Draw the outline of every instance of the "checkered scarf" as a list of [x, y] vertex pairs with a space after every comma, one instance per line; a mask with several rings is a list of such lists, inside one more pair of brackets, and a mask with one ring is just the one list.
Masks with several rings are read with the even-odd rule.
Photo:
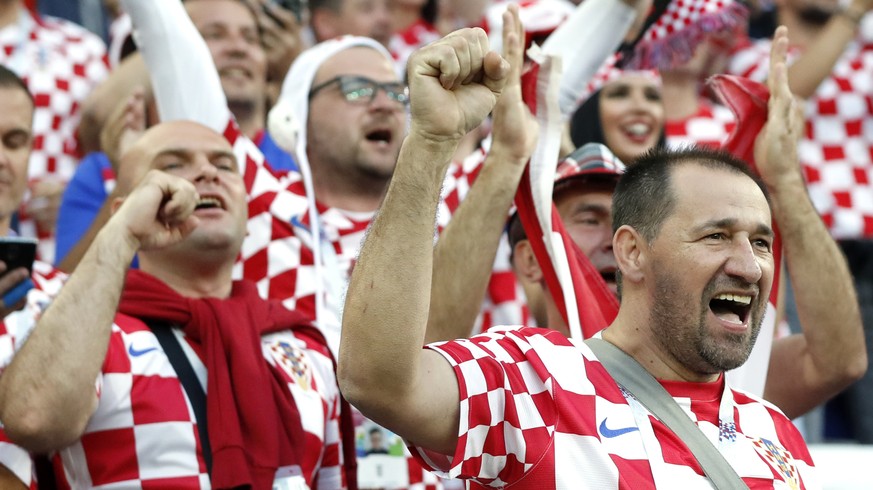
[[208, 298], [196, 299], [184, 297], [153, 276], [138, 270], [131, 270], [128, 274], [118, 311], [137, 318], [161, 321], [181, 326], [189, 337], [202, 344], [208, 376], [207, 393], [207, 424], [213, 459], [211, 479], [213, 488], [228, 489], [242, 486], [255, 489], [271, 489], [277, 468], [284, 466], [299, 465], [305, 450], [305, 438], [298, 410], [291, 394], [283, 382], [271, 373], [262, 354], [261, 335], [291, 329], [305, 329], [322, 338], [302, 314], [287, 309], [278, 301], [268, 301], [261, 299], [254, 284], [246, 281], [235, 281], [231, 295], [228, 299]]
[[748, 9], [737, 0], [655, 0], [652, 12], [647, 20], [642, 34], [625, 51], [624, 67], [636, 69], [664, 69], [681, 65], [690, 59], [694, 52], [694, 48], [708, 33], [737, 29], [746, 25], [748, 17]]

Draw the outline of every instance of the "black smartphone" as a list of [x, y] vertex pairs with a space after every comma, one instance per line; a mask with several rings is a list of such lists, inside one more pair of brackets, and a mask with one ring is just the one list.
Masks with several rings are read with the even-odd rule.
[[36, 254], [37, 246], [37, 240], [33, 238], [15, 237], [0, 237], [0, 258], [6, 265], [6, 271], [10, 271], [20, 267], [25, 267], [31, 273]]
[[[293, 13], [298, 23], [302, 23], [303, 15], [303, 11], [307, 5], [307, 0], [271, 0], [272, 3], [277, 5], [280, 7]], [[269, 10], [264, 8], [266, 14], [270, 16]]]

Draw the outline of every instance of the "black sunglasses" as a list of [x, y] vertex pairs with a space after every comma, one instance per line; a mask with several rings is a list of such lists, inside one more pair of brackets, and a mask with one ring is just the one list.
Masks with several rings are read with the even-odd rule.
[[383, 90], [390, 99], [401, 104], [405, 105], [409, 103], [409, 99], [406, 86], [400, 82], [388, 82], [380, 83], [368, 78], [360, 76], [340, 75], [316, 86], [311, 89], [308, 96], [310, 100], [319, 92], [332, 85], [338, 84], [341, 92], [347, 101], [351, 103], [359, 103], [369, 104], [374, 100], [379, 89]]

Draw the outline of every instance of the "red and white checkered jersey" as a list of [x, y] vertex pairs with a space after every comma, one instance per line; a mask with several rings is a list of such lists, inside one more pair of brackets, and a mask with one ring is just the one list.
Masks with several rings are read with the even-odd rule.
[[[234, 278], [246, 278], [257, 283], [261, 296], [281, 300], [290, 309], [295, 309], [315, 319], [315, 303], [316, 281], [323, 281], [327, 306], [316, 321], [335, 353], [338, 349], [340, 320], [336, 312], [341, 311], [345, 291], [366, 231], [375, 213], [371, 212], [352, 212], [318, 204], [322, 237], [330, 245], [322, 254], [325, 264], [323, 277], [316, 277], [311, 246], [308, 206], [302, 178], [299, 172], [274, 173], [255, 144], [241, 133], [233, 121], [229, 121], [224, 134], [233, 147], [241, 166], [249, 199], [247, 233], [234, 273]], [[444, 185], [444, 197], [441, 201], [437, 221], [438, 230], [442, 230], [469, 189], [472, 181], [478, 173], [479, 166], [452, 165]]]
[[[249, 198], [247, 232], [240, 257], [234, 269], [234, 278], [244, 278], [255, 281], [262, 296], [281, 300], [286, 307], [300, 311], [315, 319], [316, 281], [323, 281], [327, 305], [316, 322], [332, 349], [338, 349], [341, 323], [335, 312], [340, 311], [346, 288], [367, 228], [375, 213], [356, 213], [319, 205], [320, 227], [332, 253], [322, 253], [325, 274], [316, 278], [311, 245], [308, 205], [301, 175], [297, 172], [274, 173], [255, 144], [241, 133], [233, 121], [229, 121], [224, 134], [233, 147], [241, 166]], [[438, 230], [442, 230], [470, 187], [472, 181], [478, 173], [479, 166], [456, 165], [451, 168], [446, 180], [437, 221]], [[420, 469], [410, 472], [411, 489], [419, 488], [429, 490], [437, 488], [433, 477]], [[418, 464], [412, 460], [409, 467], [417, 468]]]
[[[619, 387], [584, 343], [576, 343], [553, 330], [523, 328], [515, 330], [493, 331], [470, 339], [428, 345], [451, 362], [458, 380], [461, 413], [457, 448], [452, 458], [412, 447], [416, 457], [445, 476], [467, 478], [484, 486], [541, 489], [564, 489], [655, 488], [657, 480], [662, 488], [712, 488], [689, 449], [678, 437], [652, 416], [631, 395]], [[662, 383], [751, 488], [811, 488], [817, 486], [815, 470], [807, 448], [798, 431], [776, 407], [743, 392], [726, 388], [723, 376], [713, 383], [666, 382]], [[732, 421], [719, 416], [723, 397], [730, 401], [723, 413], [732, 414]]]
[[[38, 16], [22, 8], [17, 22], [0, 29], [0, 62], [24, 79], [35, 101], [32, 151], [29, 161], [28, 176], [31, 181], [52, 177], [66, 182], [73, 174], [79, 159], [76, 133], [80, 116], [80, 106], [90, 93], [108, 74], [108, 63], [105, 46], [100, 38], [80, 26], [62, 19]], [[38, 257], [49, 262], [53, 261], [55, 244], [52, 229], [38, 229], [37, 223], [27, 215], [26, 208], [23, 204], [19, 212], [19, 230], [22, 235], [39, 238]]]
[[[35, 261], [33, 267], [31, 278], [34, 283], [34, 290], [39, 291], [28, 294], [25, 307], [21, 310], [12, 313], [3, 320], [10, 327], [2, 326], [0, 336], [0, 374], [5, 368], [14, 354], [17, 345], [22, 344], [33, 325], [33, 319], [37, 317], [38, 313], [44, 310], [51, 298], [57, 295], [68, 276], [64, 273], [54, 268], [49, 264], [41, 261]], [[9, 442], [0, 424], [0, 464], [5, 466], [32, 490], [37, 489], [33, 466], [31, 458], [27, 451]]]
[[71, 177], [78, 162], [77, 144], [75, 137], [81, 104], [95, 86], [108, 75], [108, 64], [105, 45], [100, 38], [80, 26], [59, 18], [35, 16], [22, 8], [19, 21], [0, 29], [0, 62], [23, 78], [35, 100], [36, 106], [33, 123], [33, 146], [29, 166], [30, 179], [38, 179], [48, 175], [59, 175], [64, 181]]
[[[799, 144], [799, 154], [812, 201], [835, 238], [873, 238], [873, 120], [873, 86], [870, 82], [870, 75], [873, 71], [873, 41], [850, 43], [835, 65], [830, 76], [821, 83], [813, 96], [808, 99], [805, 107], [806, 134]], [[735, 54], [729, 67], [731, 73], [760, 81], [766, 77], [769, 67], [770, 40], [760, 40], [749, 45]], [[791, 48], [789, 53], [793, 58], [800, 52], [797, 48]]]
[[422, 19], [419, 19], [403, 31], [394, 33], [389, 42], [388, 48], [395, 61], [395, 66], [401, 77], [405, 77], [407, 62], [412, 53], [416, 50], [441, 38], [442, 37], [435, 27]]
[[[62, 468], [57, 475], [62, 488], [152, 488], [209, 489], [210, 483], [203, 458], [193, 409], [169, 360], [151, 330], [140, 320], [119, 314], [113, 326], [106, 357], [97, 384], [99, 402], [80, 440], [56, 454]], [[300, 411], [307, 447], [301, 466], [304, 477], [311, 488], [334, 489], [343, 488], [339, 423], [340, 398], [330, 354], [323, 344], [304, 335], [287, 330], [261, 337], [264, 359], [276, 376], [285, 381]], [[18, 347], [35, 324], [36, 315], [19, 315], [11, 321], [8, 317], [0, 331], [3, 345]], [[184, 338], [195, 354], [192, 362], [195, 372], [205, 372], [200, 345]], [[42, 292], [31, 295], [34, 305], [44, 308], [51, 299]], [[12, 351], [4, 348], [2, 366], [8, 365]]]
[[736, 118], [728, 108], [719, 104], [715, 104], [704, 98], [700, 98], [697, 113], [684, 119], [666, 121], [664, 130], [668, 147], [675, 148], [683, 146], [696, 145], [714, 148], [720, 148], [736, 126]]

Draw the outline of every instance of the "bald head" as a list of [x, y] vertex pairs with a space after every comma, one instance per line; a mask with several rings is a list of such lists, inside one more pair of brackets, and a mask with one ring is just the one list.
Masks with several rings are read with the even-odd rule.
[[160, 160], [186, 153], [205, 151], [209, 154], [218, 156], [223, 154], [233, 159], [232, 148], [227, 140], [221, 135], [208, 127], [192, 121], [171, 121], [158, 124], [147, 130], [122, 156], [119, 166], [117, 180], [119, 188], [126, 194], [135, 186], [150, 169], [159, 167]]

